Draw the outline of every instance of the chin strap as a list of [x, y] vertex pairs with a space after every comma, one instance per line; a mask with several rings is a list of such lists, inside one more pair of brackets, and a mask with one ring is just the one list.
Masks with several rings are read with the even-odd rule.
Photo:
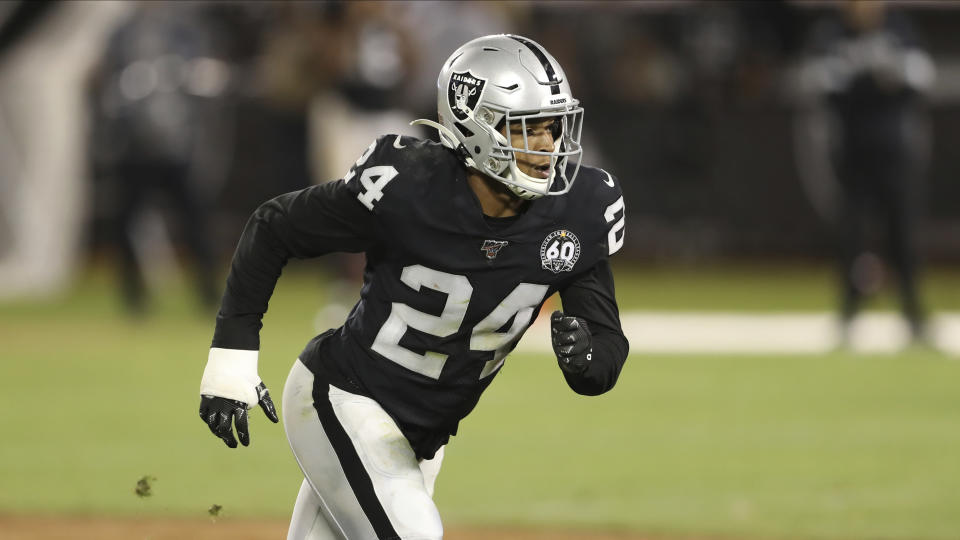
[[[544, 194], [539, 193], [526, 189], [515, 183], [518, 179], [536, 184], [537, 180], [527, 175], [520, 170], [515, 160], [512, 161], [503, 177], [511, 182], [503, 182], [509, 190], [519, 197], [526, 200], [531, 200], [542, 197]], [[548, 182], [548, 187], [553, 178], [553, 173], [551, 170], [551, 176]]]
[[436, 129], [439, 133], [440, 138], [443, 145], [455, 150], [459, 154], [461, 155], [465, 163], [469, 167], [476, 168], [475, 162], [463, 144], [459, 142], [455, 135], [450, 129], [435, 121], [424, 119], [418, 119], [410, 122], [410, 126], [421, 125]]

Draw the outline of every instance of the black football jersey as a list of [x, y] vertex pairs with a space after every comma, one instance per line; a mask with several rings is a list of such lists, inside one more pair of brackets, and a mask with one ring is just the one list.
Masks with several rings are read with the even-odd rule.
[[471, 411], [548, 297], [559, 290], [565, 313], [586, 318], [594, 338], [594, 359], [583, 375], [565, 375], [571, 388], [583, 394], [598, 394], [612, 387], [626, 358], [627, 342], [621, 330], [608, 258], [623, 245], [625, 208], [617, 179], [600, 169], [582, 167], [569, 194], [536, 198], [519, 217], [495, 219], [487, 218], [467, 181], [467, 170], [453, 152], [437, 143], [389, 134], [373, 142], [343, 179], [281, 196], [262, 205], [249, 221], [234, 258], [214, 339], [214, 347], [258, 350], [260, 321], [281, 269], [289, 257], [313, 257], [334, 251], [365, 252], [366, 262], [361, 297], [343, 326], [318, 335], [305, 348], [300, 358], [317, 376], [318, 384], [326, 383], [373, 398], [395, 419], [420, 457], [429, 457], [456, 432], [458, 422]]

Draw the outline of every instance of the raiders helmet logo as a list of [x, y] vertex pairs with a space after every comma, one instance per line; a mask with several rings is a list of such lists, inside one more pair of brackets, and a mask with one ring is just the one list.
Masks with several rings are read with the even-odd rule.
[[473, 75], [468, 71], [466, 72], [455, 72], [451, 75], [450, 84], [447, 90], [448, 103], [455, 117], [460, 121], [468, 119], [474, 110], [482, 95], [487, 80]]
[[568, 230], [558, 230], [548, 234], [541, 246], [540, 252], [542, 268], [557, 273], [564, 271], [571, 271], [579, 258], [581, 251], [580, 241], [575, 234]]

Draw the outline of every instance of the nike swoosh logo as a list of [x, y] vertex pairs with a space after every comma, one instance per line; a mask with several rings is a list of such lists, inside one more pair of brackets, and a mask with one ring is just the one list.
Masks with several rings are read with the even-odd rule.
[[606, 171], [602, 171], [606, 174], [607, 178], [607, 179], [604, 180], [604, 183], [610, 187], [614, 187], [614, 182], [611, 175]]
[[515, 83], [509, 86], [504, 86], [496, 84], [493, 85], [497, 87], [506, 91], [511, 91], [516, 90], [519, 86], [519, 85]]
[[401, 137], [399, 134], [395, 139], [394, 143], [393, 144], [394, 148], [399, 149], [401, 149], [405, 148], [405, 145], [400, 144]]

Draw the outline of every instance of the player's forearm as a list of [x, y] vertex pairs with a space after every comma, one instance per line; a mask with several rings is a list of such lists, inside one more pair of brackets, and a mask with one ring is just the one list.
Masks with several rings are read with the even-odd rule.
[[592, 350], [585, 369], [578, 373], [574, 370], [564, 370], [565, 378], [571, 389], [582, 395], [598, 395], [610, 390], [615, 384], [628, 353], [629, 345], [621, 327], [614, 289], [614, 281], [608, 261], [603, 260], [560, 293], [566, 315], [581, 318], [590, 332], [589, 339]]
[[592, 335], [592, 358], [586, 370], [579, 374], [564, 373], [568, 386], [578, 394], [591, 396], [603, 394], [614, 387], [627, 357], [629, 350], [629, 344], [624, 335], [612, 332], [601, 332]]
[[211, 347], [254, 351], [259, 350], [259, 332], [262, 326], [262, 313], [238, 315], [225, 315], [221, 312], [217, 316], [217, 320]]

